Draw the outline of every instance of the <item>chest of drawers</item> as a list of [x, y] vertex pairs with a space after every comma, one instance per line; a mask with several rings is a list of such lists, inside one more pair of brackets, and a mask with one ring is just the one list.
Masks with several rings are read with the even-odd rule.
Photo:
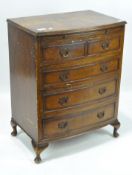
[[117, 137], [118, 135], [117, 131], [120, 125], [117, 116], [118, 110], [119, 92], [121, 73], [124, 34], [125, 22], [93, 11], [82, 11], [76, 12], [31, 17], [27, 17], [12, 19], [8, 19], [9, 52], [10, 60], [11, 95], [12, 116], [11, 123], [13, 130], [12, 135], [17, 136], [17, 125], [21, 128], [31, 137], [33, 146], [36, 153], [35, 162], [38, 163], [41, 161], [40, 154], [44, 148], [46, 148], [51, 141], [62, 139], [69, 138], [86, 132], [90, 130], [102, 127], [111, 124], [114, 128], [113, 136]]

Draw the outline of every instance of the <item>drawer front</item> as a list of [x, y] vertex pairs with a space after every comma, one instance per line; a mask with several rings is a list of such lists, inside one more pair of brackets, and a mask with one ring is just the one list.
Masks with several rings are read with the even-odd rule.
[[102, 40], [103, 41], [98, 40], [100, 41], [93, 41], [89, 43], [88, 50], [88, 54], [91, 55], [97, 54], [105, 52], [107, 52], [115, 50], [119, 50], [120, 48], [120, 38], [118, 37], [114, 37], [114, 38]]
[[86, 44], [85, 42], [82, 42], [78, 43], [64, 45], [60, 45], [51, 47], [43, 48], [42, 51], [42, 57], [43, 57], [45, 61], [50, 61], [54, 60], [54, 61], [58, 60], [56, 61], [62, 60], [66, 60], [70, 58], [77, 58], [82, 57], [84, 56], [86, 51], [85, 52], [86, 48]]
[[92, 55], [97, 55], [101, 53], [114, 52], [112, 51], [118, 52], [121, 50], [122, 40], [123, 38], [124, 28], [113, 28], [115, 29], [110, 29], [106, 30], [98, 31], [91, 33], [92, 32], [68, 35], [57, 36], [49, 37], [45, 37], [40, 40], [40, 50], [41, 48], [40, 54], [41, 60], [41, 64], [46, 64], [46, 65], [58, 63], [63, 63], [68, 62], [71, 60], [75, 60], [91, 56]]
[[52, 110], [62, 108], [64, 108], [75, 105], [80, 104], [94, 100], [100, 99], [106, 97], [114, 95], [116, 90], [116, 80], [115, 80], [108, 82], [96, 85], [97, 86], [86, 88], [85, 86], [85, 88], [72, 91], [70, 90], [66, 92], [60, 94], [54, 95], [44, 96], [44, 104], [45, 110]]
[[93, 76], [104, 74], [108, 72], [116, 71], [118, 69], [119, 63], [118, 64], [119, 60], [118, 59], [114, 59], [104, 62], [105, 61], [98, 63], [90, 64], [87, 66], [79, 68], [67, 70], [57, 71], [49, 72], [45, 72], [42, 74], [41, 75], [41, 82], [42, 88], [45, 85], [49, 84], [60, 83], [64, 83], [68, 82], [77, 81], [88, 78], [88, 77]]
[[96, 108], [92, 110], [88, 111], [84, 111], [83, 113], [77, 113], [73, 115], [69, 118], [54, 120], [44, 120], [43, 122], [44, 130], [43, 128], [44, 134], [44, 136], [50, 138], [54, 137], [63, 136], [70, 134], [71, 136], [72, 131], [77, 131], [75, 130], [83, 129], [83, 131], [90, 129], [93, 127], [97, 126], [101, 123], [111, 119], [114, 118], [115, 104], [109, 104], [109, 105], [98, 108]]

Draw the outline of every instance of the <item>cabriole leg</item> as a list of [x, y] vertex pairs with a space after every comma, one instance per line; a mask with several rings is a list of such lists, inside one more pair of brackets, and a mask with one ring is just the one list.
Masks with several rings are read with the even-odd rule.
[[40, 163], [42, 161], [40, 155], [43, 150], [48, 147], [48, 143], [47, 143], [42, 146], [37, 145], [32, 139], [32, 145], [36, 154], [36, 156], [34, 160], [36, 164], [37, 162], [37, 164]]
[[112, 124], [112, 125], [114, 128], [113, 135], [114, 137], [118, 137], [119, 136], [118, 132], [117, 132], [120, 126], [120, 122], [116, 119]]
[[12, 136], [16, 136], [17, 134], [17, 125], [15, 121], [14, 121], [12, 117], [11, 121], [11, 125], [13, 129], [13, 131], [11, 133]]

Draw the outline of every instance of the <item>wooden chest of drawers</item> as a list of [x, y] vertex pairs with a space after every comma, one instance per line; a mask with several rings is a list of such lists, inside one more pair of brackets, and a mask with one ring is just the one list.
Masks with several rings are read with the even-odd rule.
[[117, 119], [119, 95], [119, 88], [120, 84], [122, 60], [124, 33], [124, 27], [126, 22], [98, 13], [91, 11], [81, 11], [79, 12], [66, 13], [31, 17], [27, 17], [12, 19], [8, 19], [9, 48], [10, 62], [11, 92], [12, 115], [11, 124], [13, 128], [12, 136], [16, 136], [17, 132], [16, 127], [19, 126], [31, 137], [33, 146], [35, 150], [36, 154], [35, 162], [38, 163], [41, 161], [40, 154], [43, 149], [47, 147], [50, 142], [58, 139], [62, 139], [80, 134], [92, 129], [99, 128], [109, 124], [111, 124], [114, 128], [113, 136], [118, 137], [117, 129], [119, 128], [120, 124]]

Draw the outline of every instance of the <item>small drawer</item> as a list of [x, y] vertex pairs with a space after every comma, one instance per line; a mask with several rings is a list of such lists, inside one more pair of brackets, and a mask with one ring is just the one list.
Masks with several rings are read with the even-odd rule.
[[58, 71], [48, 72], [43, 72], [41, 75], [41, 86], [44, 87], [44, 85], [50, 84], [63, 83], [76, 81], [80, 81], [84, 79], [88, 78], [92, 76], [95, 76], [107, 73], [108, 72], [116, 71], [118, 68], [119, 63], [119, 59], [111, 59], [113, 60], [105, 61], [98, 63], [90, 64], [86, 66], [74, 69]]
[[43, 120], [43, 131], [45, 136], [49, 138], [63, 136], [67, 135], [72, 133], [73, 130], [74, 134], [76, 131], [78, 134], [78, 130], [82, 130], [85, 131], [92, 128], [93, 127], [97, 126], [102, 123], [112, 119], [113, 117], [114, 119], [114, 114], [115, 104], [110, 104], [99, 108], [95, 108], [92, 110], [84, 111], [80, 113], [76, 113], [71, 115], [72, 117], [61, 119], [47, 120]]
[[86, 48], [86, 43], [84, 42], [78, 42], [80, 43], [68, 44], [62, 45], [58, 45], [51, 47], [42, 48], [42, 56], [44, 61], [47, 62], [45, 61], [50, 61], [51, 63], [52, 59], [54, 61], [63, 61], [68, 59], [79, 58], [84, 56], [86, 51], [85, 52]]
[[44, 96], [44, 103], [45, 110], [52, 110], [62, 108], [64, 108], [75, 105], [80, 104], [94, 100], [100, 99], [106, 97], [111, 96], [115, 94], [116, 86], [116, 80], [114, 80], [112, 81], [96, 85], [93, 87], [87, 87], [80, 89], [66, 91], [66, 92], [54, 95], [52, 94], [53, 95]]
[[103, 40], [89, 42], [88, 47], [88, 55], [92, 55], [101, 53], [106, 52], [117, 50], [121, 49], [120, 48], [120, 37], [118, 36], [116, 37], [110, 38]]

